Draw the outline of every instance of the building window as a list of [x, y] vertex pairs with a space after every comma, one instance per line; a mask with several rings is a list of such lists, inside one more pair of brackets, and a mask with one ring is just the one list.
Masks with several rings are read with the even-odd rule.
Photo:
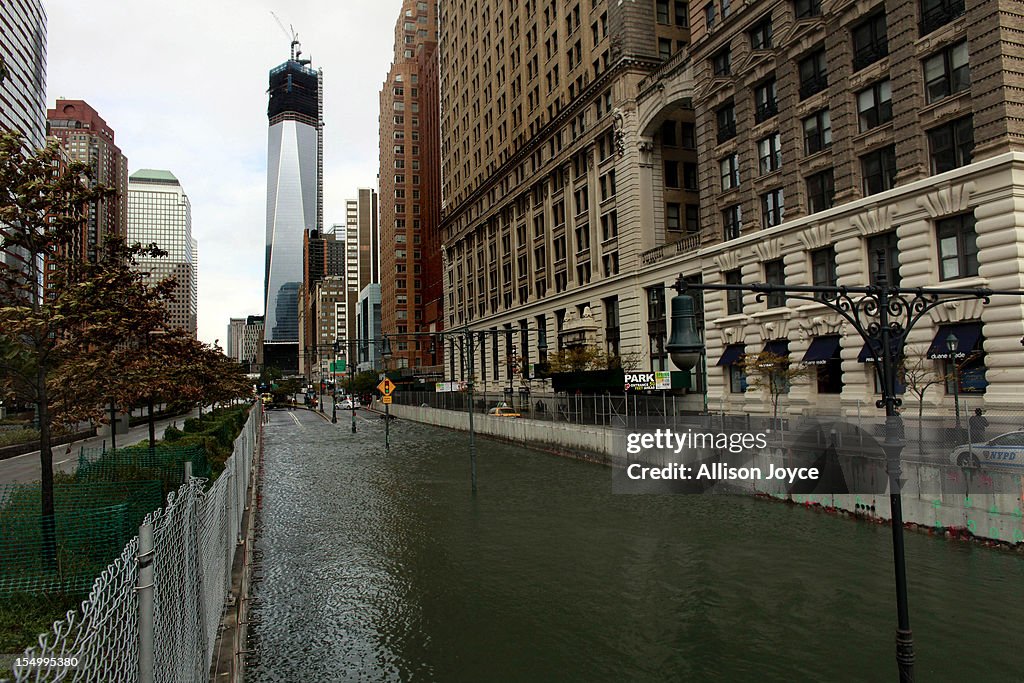
[[821, 16], [821, 0], [794, 0], [794, 14], [797, 19], [802, 19]]
[[[811, 251], [812, 281], [814, 286], [822, 286], [833, 287], [837, 285], [836, 262], [836, 253], [833, 246]], [[831, 294], [816, 293], [815, 298], [822, 300], [833, 298]]]
[[806, 178], [806, 184], [808, 203], [808, 213], [811, 214], [831, 208], [834, 204], [834, 182], [833, 169], [829, 168]]
[[668, 203], [666, 206], [666, 230], [671, 231], [677, 231], [681, 230], [681, 207], [679, 203]]
[[772, 28], [771, 17], [769, 16], [758, 22], [749, 32], [751, 47], [752, 50], [762, 50], [772, 48]]
[[964, 41], [946, 48], [924, 60], [923, 64], [926, 96], [929, 103], [933, 102], [953, 94], [969, 89], [971, 84], [967, 41]]
[[620, 339], [619, 322], [618, 299], [615, 295], [602, 300], [605, 316], [605, 331], [606, 351], [609, 356], [619, 356], [619, 343]]
[[696, 144], [695, 125], [692, 123], [683, 122], [681, 125], [681, 147], [688, 149], [696, 149]]
[[863, 180], [863, 191], [865, 196], [888, 190], [894, 187], [896, 175], [895, 146], [891, 145], [876, 150], [866, 155], [860, 157]]
[[672, 55], [672, 40], [665, 38], [658, 38], [659, 56], [662, 61], [668, 61]]
[[853, 67], [855, 71], [874, 63], [888, 55], [886, 23], [886, 16], [884, 11], [876, 14], [863, 21], [853, 28], [852, 32], [853, 48]]
[[806, 155], [812, 155], [830, 147], [832, 142], [832, 135], [829, 110], [825, 108], [802, 120]]
[[766, 193], [761, 196], [762, 219], [762, 224], [764, 228], [770, 228], [781, 224], [784, 219], [784, 200], [782, 188], [777, 188]]
[[713, 74], [716, 76], [728, 76], [731, 72], [731, 54], [730, 47], [727, 45], [712, 56], [712, 62]]
[[661, 141], [664, 146], [674, 147], [678, 145], [677, 134], [677, 122], [673, 120], [668, 120], [663, 122], [661, 129]]
[[665, 291], [663, 286], [647, 288], [648, 318], [648, 336], [652, 370], [667, 370], [667, 353], [665, 349], [666, 324], [665, 303]]
[[762, 175], [780, 169], [782, 164], [781, 153], [781, 141], [780, 134], [776, 132], [758, 142], [759, 170]]
[[698, 189], [698, 177], [697, 166], [695, 163], [685, 162], [683, 164], [683, 185], [684, 189], [696, 192]]
[[802, 100], [816, 93], [820, 92], [828, 87], [828, 75], [825, 48], [820, 48], [801, 60], [798, 65], [800, 84], [799, 93]]
[[920, 5], [921, 12], [920, 35], [923, 36], [951, 22], [965, 13], [965, 0], [921, 0]]
[[716, 10], [713, 1], [704, 6], [704, 14], [706, 27], [709, 32], [714, 28], [716, 19]]
[[670, 23], [669, 16], [669, 4], [668, 0], [657, 0], [656, 5], [656, 19], [659, 24], [667, 25]]
[[727, 366], [727, 371], [729, 378], [730, 393], [744, 393], [747, 388], [746, 376], [742, 365], [738, 363], [734, 363]]
[[722, 192], [735, 188], [740, 184], [739, 165], [739, 159], [738, 154], [734, 153], [720, 161], [721, 185]]
[[822, 394], [841, 394], [843, 386], [843, 375], [841, 358], [837, 357], [826, 359], [823, 363], [816, 365], [816, 377], [817, 393]]
[[930, 149], [931, 169], [933, 174], [942, 173], [969, 164], [972, 160], [974, 144], [973, 135], [973, 116], [968, 116], [927, 131]]
[[729, 240], [738, 238], [741, 234], [742, 227], [741, 216], [741, 205], [736, 204], [722, 211], [724, 234], [724, 239]]
[[945, 280], [978, 276], [978, 249], [976, 243], [975, 220], [973, 212], [938, 220], [936, 224], [936, 229], [941, 280]]
[[[726, 290], [727, 315], [735, 315], [743, 313], [743, 292], [739, 290]], [[742, 284], [742, 278], [740, 268], [724, 272], [726, 285], [738, 285]]]
[[891, 84], [889, 79], [885, 79], [858, 93], [857, 100], [860, 132], [864, 132], [892, 120]]
[[733, 102], [730, 101], [716, 110], [717, 132], [717, 141], [721, 143], [736, 136], [736, 132], [735, 111]]
[[778, 112], [776, 81], [773, 76], [755, 87], [755, 121], [759, 123], [775, 116]]
[[[781, 287], [785, 286], [785, 279], [783, 259], [779, 258], [764, 262], [765, 284]], [[767, 308], [776, 308], [784, 306], [786, 298], [784, 292], [769, 292], [766, 298]]]
[[680, 188], [679, 169], [679, 162], [674, 160], [666, 160], [664, 163], [664, 182], [666, 187], [673, 188]]
[[684, 209], [685, 213], [685, 228], [688, 234], [693, 234], [700, 231], [699, 218], [699, 206], [692, 204], [686, 204]]
[[879, 252], [882, 256], [884, 271], [888, 285], [899, 286], [901, 281], [900, 274], [900, 264], [897, 233], [894, 229], [883, 233], [879, 233], [868, 237], [866, 243], [870, 284], [879, 284]]

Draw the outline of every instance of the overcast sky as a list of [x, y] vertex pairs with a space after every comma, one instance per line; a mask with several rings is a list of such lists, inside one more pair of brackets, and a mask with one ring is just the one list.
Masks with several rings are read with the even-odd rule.
[[272, 10], [298, 33], [304, 55], [325, 72], [324, 225], [344, 222], [344, 204], [361, 187], [375, 187], [378, 168], [378, 95], [393, 55], [394, 28], [402, 0], [175, 0], [167, 3], [150, 0], [43, 0], [48, 15], [47, 100], [51, 108], [58, 97], [87, 100], [115, 131], [115, 141], [128, 158], [129, 173], [142, 168], [168, 169], [178, 177], [191, 202], [193, 235], [199, 241], [199, 337], [204, 341], [225, 343], [228, 318], [263, 313], [265, 233], [268, 70], [288, 59], [290, 40], [271, 15]]

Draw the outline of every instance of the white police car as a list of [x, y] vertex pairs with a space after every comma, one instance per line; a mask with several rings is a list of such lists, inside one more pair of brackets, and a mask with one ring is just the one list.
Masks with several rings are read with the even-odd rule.
[[987, 441], [971, 444], [965, 444], [958, 446], [951, 452], [950, 459], [953, 464], [962, 467], [1003, 467], [1024, 468], [1024, 431], [1015, 431], [1002, 434]]

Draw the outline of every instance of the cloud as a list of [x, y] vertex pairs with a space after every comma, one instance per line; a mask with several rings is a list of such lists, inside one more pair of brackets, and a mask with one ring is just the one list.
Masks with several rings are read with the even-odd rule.
[[48, 105], [61, 97], [87, 100], [115, 131], [116, 142], [128, 158], [130, 172], [143, 168], [169, 169], [178, 177], [192, 204], [193, 235], [199, 242], [199, 337], [205, 341], [224, 340], [228, 318], [262, 313], [266, 199], [267, 71], [287, 59], [291, 42], [269, 13], [272, 9], [298, 32], [304, 55], [324, 71], [325, 225], [344, 221], [344, 204], [361, 187], [377, 187], [379, 92], [393, 56], [394, 27], [402, 6], [401, 0], [272, 3], [261, 0], [181, 0], [172, 3], [108, 0], [79, 3], [63, 0], [46, 2], [48, 18]]

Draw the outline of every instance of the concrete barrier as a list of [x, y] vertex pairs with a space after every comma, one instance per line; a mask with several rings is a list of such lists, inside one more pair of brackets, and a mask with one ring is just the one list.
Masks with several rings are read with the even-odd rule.
[[[952, 465], [910, 462], [902, 464], [905, 482], [902, 493], [904, 523], [946, 535], [969, 537], [1024, 547], [1024, 479], [1018, 474], [1006, 472], [966, 470]], [[537, 448], [558, 454], [612, 466], [624, 457], [617, 450], [615, 431], [610, 428], [517, 418], [498, 417], [474, 414], [474, 427], [477, 434]], [[884, 482], [875, 494], [789, 494], [780, 482], [761, 481], [748, 486], [749, 493], [797, 504], [816, 506], [879, 522], [888, 522], [890, 518], [888, 485]], [[469, 431], [467, 413], [432, 408], [392, 404], [390, 411], [395, 417], [462, 431]], [[755, 463], [767, 469], [768, 463], [777, 461], [782, 455], [769, 449], [754, 456]], [[998, 493], [962, 493], [967, 487], [959, 485], [973, 478], [987, 478], [980, 487], [975, 480], [971, 488], [982, 491], [986, 485]]]

